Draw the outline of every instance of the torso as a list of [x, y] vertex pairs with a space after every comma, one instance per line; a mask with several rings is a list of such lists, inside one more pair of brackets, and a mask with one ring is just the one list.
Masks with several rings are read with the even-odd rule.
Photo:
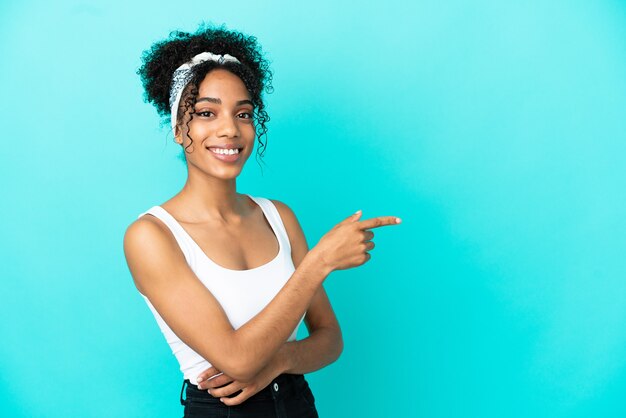
[[[221, 220], [212, 220], [201, 223], [193, 223], [185, 222], [184, 216], [181, 212], [180, 205], [174, 198], [160, 205], [174, 217], [198, 245], [207, 257], [217, 264], [225, 268], [235, 270], [245, 270], [252, 269], [265, 264], [274, 259], [279, 251], [279, 243], [261, 208], [253, 201], [243, 194], [238, 196], [248, 203], [248, 213], [242, 215], [241, 222], [235, 225], [227, 225]], [[166, 234], [171, 235], [167, 227], [151, 216], [143, 216], [154, 222], [158, 222]]]
[[[181, 264], [175, 265], [173, 258], [163, 265], [171, 274], [159, 275], [161, 283], [175, 278], [180, 271], [181, 280], [169, 287], [184, 292], [181, 286], [192, 286], [191, 281], [199, 280], [193, 286], [198, 290], [198, 284], [203, 285], [220, 305], [233, 330], [239, 329], [265, 309], [282, 289], [292, 276], [296, 268], [288, 228], [291, 213], [279, 210], [285, 205], [267, 198], [238, 195], [236, 212], [229, 216], [225, 226], [220, 216], [212, 216], [207, 212], [193, 211], [188, 202], [176, 197], [160, 205], [156, 205], [137, 215], [138, 222], [151, 222], [162, 230], [169, 242], [160, 242], [147, 246], [153, 250], [167, 251], [170, 256], [176, 258], [176, 263], [186, 263], [191, 272]], [[150, 308], [172, 352], [176, 356], [185, 379], [195, 381], [199, 374], [211, 366], [210, 362], [193, 349], [173, 330], [165, 319], [179, 307], [186, 313], [194, 303], [206, 304], [207, 298], [198, 292], [184, 295], [189, 303], [171, 305], [162, 312], [152, 304], [152, 300], [164, 303], [158, 286], [151, 288], [152, 292], [145, 292], [138, 286], [139, 291]], [[315, 311], [314, 301], [294, 328], [287, 341], [295, 341], [299, 325], [303, 322], [309, 310]], [[154, 228], [143, 228], [145, 238], [153, 237]], [[133, 246], [134, 250], [141, 251], [141, 246]]]

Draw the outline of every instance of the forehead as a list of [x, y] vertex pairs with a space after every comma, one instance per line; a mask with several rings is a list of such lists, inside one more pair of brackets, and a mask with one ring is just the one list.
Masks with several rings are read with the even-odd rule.
[[250, 99], [250, 95], [243, 81], [236, 75], [227, 70], [221, 69], [216, 69], [209, 72], [200, 84], [198, 91], [198, 97], [214, 97], [222, 99], [224, 101], [231, 100], [235, 101], [246, 98]]

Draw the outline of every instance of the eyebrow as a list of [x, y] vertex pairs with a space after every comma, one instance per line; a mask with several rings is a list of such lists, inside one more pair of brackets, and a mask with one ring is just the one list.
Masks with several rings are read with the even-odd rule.
[[[206, 101], [217, 104], [222, 104], [222, 103], [221, 99], [217, 98], [209, 97], [203, 97], [196, 99], [196, 102]], [[238, 106], [244, 104], [249, 104], [253, 106], [254, 108], [254, 104], [251, 100], [246, 99], [237, 101], [235, 105]]]

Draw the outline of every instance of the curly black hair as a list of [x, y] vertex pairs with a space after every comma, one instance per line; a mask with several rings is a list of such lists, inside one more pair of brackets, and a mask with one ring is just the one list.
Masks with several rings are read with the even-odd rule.
[[[216, 26], [202, 22], [194, 33], [172, 31], [166, 39], [154, 43], [150, 49], [143, 51], [141, 58], [143, 64], [137, 71], [144, 88], [144, 100], [153, 104], [163, 119], [162, 125], [171, 118], [171, 111], [169, 106], [170, 88], [174, 71], [181, 65], [189, 61], [193, 56], [206, 51], [216, 54], [229, 54], [237, 58], [241, 63], [227, 62], [220, 63], [209, 60], [192, 67], [192, 79], [183, 91], [179, 106], [177, 120], [178, 124], [189, 109], [193, 119], [194, 107], [198, 92], [198, 87], [208, 72], [216, 68], [223, 68], [238, 76], [243, 82], [250, 94], [254, 107], [254, 119], [256, 134], [259, 144], [257, 148], [257, 159], [263, 156], [266, 146], [261, 139], [267, 132], [266, 124], [270, 119], [266, 111], [262, 95], [263, 90], [270, 94], [273, 90], [272, 84], [272, 72], [269, 68], [269, 61], [264, 58], [256, 37], [247, 35], [239, 31], [228, 30], [224, 24]], [[194, 142], [190, 136], [191, 142], [184, 151]]]

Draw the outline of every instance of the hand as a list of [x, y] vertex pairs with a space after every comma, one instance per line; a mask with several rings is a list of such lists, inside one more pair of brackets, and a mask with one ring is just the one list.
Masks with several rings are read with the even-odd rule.
[[330, 271], [346, 269], [358, 266], [363, 264], [372, 257], [367, 251], [374, 249], [374, 243], [371, 241], [374, 235], [369, 229], [389, 225], [395, 225], [401, 222], [400, 218], [389, 216], [378, 217], [360, 221], [358, 220], [363, 212], [359, 211], [338, 224], [322, 237], [318, 243], [310, 252], [317, 254], [321, 261]]
[[[202, 381], [198, 384], [198, 388], [202, 390], [208, 390], [208, 393], [215, 397], [219, 397], [224, 404], [230, 406], [240, 404], [269, 385], [274, 378], [282, 373], [275, 362], [272, 361], [263, 369], [249, 382], [243, 382], [237, 381], [220, 371], [215, 367], [211, 367], [200, 374], [198, 377]], [[243, 391], [233, 398], [226, 397], [240, 390]]]

